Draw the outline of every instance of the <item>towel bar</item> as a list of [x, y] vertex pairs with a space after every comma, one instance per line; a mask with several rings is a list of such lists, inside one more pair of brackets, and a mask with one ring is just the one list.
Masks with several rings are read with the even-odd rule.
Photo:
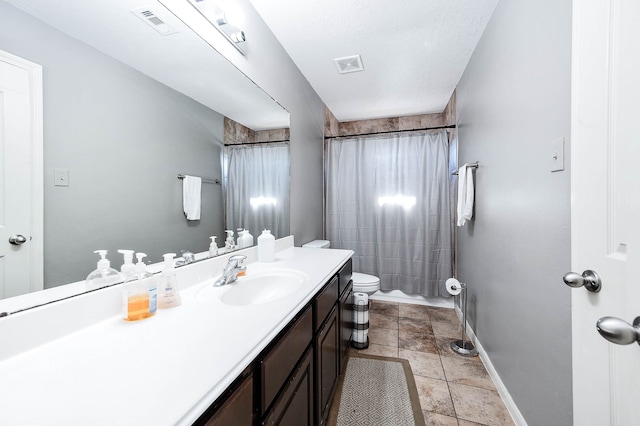
[[[201, 179], [203, 183], [208, 183], [219, 184], [221, 183], [220, 179], [216, 179], [202, 178]], [[185, 177], [186, 176], [182, 174], [178, 174], [177, 177], [178, 179], [183, 180]]]
[[[471, 163], [467, 165], [467, 167], [476, 168], [476, 170], [479, 166], [478, 161], [474, 162], [476, 163]], [[456, 172], [453, 172], [452, 175], [458, 175], [458, 174], [457, 170]]]

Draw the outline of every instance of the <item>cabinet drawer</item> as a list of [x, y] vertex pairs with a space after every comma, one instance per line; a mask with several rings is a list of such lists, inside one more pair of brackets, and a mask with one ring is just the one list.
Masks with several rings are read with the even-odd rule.
[[269, 407], [291, 373], [294, 367], [312, 340], [313, 335], [312, 310], [308, 308], [284, 335], [280, 338], [278, 342], [268, 353], [261, 362], [261, 384], [262, 388], [261, 397], [261, 414], [264, 414]]
[[352, 259], [350, 258], [344, 265], [340, 270], [338, 274], [339, 276], [339, 291], [340, 295], [342, 295], [352, 279]]
[[324, 289], [319, 292], [314, 301], [315, 313], [315, 331], [319, 330], [326, 318], [333, 308], [337, 301], [339, 288], [338, 283], [338, 276], [335, 276]]

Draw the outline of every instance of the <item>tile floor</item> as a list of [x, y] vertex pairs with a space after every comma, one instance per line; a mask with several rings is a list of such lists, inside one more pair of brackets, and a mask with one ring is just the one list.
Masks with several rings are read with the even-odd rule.
[[388, 302], [372, 300], [370, 311], [369, 348], [356, 351], [376, 355], [403, 358], [409, 360], [415, 379], [425, 420], [427, 426], [515, 425], [512, 420], [484, 366], [479, 357], [463, 357], [453, 352], [449, 346], [451, 341], [460, 339], [460, 322], [452, 309], [431, 307], [422, 305]]

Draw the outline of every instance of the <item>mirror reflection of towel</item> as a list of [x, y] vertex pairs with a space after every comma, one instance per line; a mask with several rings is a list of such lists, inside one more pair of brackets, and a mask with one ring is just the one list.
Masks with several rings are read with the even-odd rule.
[[187, 220], [200, 220], [201, 206], [201, 187], [202, 181], [200, 177], [197, 177], [185, 175], [183, 182], [183, 209], [186, 216]]
[[457, 218], [457, 226], [463, 226], [473, 217], [474, 192], [473, 171], [468, 168], [469, 163], [465, 163], [458, 171]]

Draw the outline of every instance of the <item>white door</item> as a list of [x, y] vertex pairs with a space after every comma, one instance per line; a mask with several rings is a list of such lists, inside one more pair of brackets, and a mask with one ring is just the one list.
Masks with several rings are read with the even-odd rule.
[[[640, 425], [640, 346], [634, 342], [627, 345], [614, 344], [604, 339], [596, 329], [596, 323], [601, 317], [612, 316], [631, 324], [640, 314], [640, 276], [640, 244], [640, 2], [636, 0], [578, 0], [573, 2], [573, 43], [571, 176], [572, 192], [572, 269], [580, 274], [586, 269], [597, 271], [602, 281], [601, 291], [595, 293], [579, 287], [572, 290], [573, 384], [574, 424], [581, 426], [598, 425]], [[632, 337], [638, 334], [629, 326], [625, 326]]]
[[41, 67], [0, 50], [0, 250], [0, 298], [7, 298], [43, 288], [42, 257], [42, 86]]

